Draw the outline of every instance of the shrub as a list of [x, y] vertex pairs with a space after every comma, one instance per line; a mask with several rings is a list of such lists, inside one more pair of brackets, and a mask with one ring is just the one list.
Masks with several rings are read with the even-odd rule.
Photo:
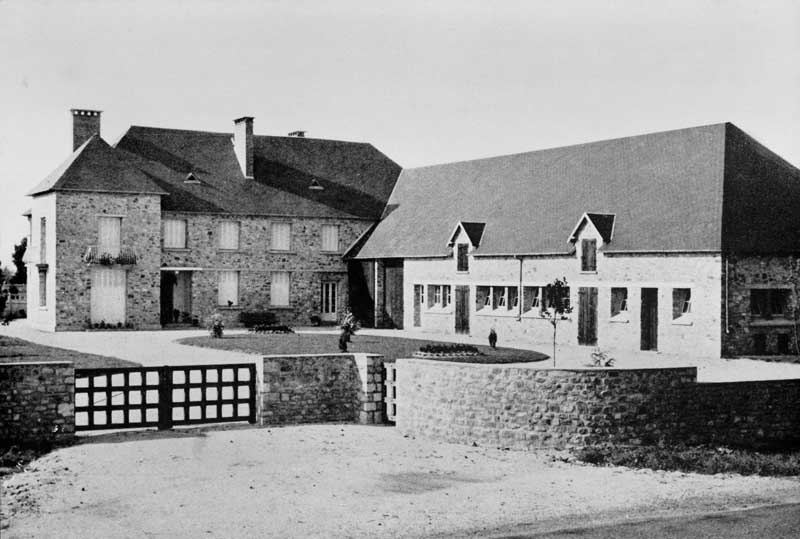
[[251, 328], [260, 325], [264, 325], [268, 326], [277, 324], [277, 319], [275, 313], [268, 311], [242, 311], [239, 316], [239, 321], [247, 328]]
[[480, 352], [475, 346], [466, 344], [428, 344], [420, 347], [419, 351], [428, 354], [462, 354], [466, 353], [473, 354], [479, 354]]
[[260, 324], [250, 328], [250, 332], [259, 333], [295, 333], [289, 326], [283, 325], [270, 325]]

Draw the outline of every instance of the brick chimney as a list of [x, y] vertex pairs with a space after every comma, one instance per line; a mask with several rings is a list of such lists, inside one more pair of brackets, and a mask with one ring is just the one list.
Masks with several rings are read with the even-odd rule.
[[71, 109], [73, 117], [73, 151], [77, 149], [95, 134], [100, 135], [101, 117], [102, 111], [81, 109]]
[[235, 154], [238, 160], [243, 173], [246, 178], [253, 178], [253, 164], [254, 160], [253, 143], [253, 124], [254, 118], [246, 116], [234, 120], [235, 126], [233, 140]]

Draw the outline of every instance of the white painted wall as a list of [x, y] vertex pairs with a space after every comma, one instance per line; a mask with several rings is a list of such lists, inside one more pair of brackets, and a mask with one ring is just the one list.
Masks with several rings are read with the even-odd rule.
[[[56, 194], [54, 192], [32, 198], [31, 237], [26, 257], [27, 263], [28, 286], [27, 305], [27, 321], [34, 328], [50, 331], [55, 331], [56, 309], [56, 283], [55, 279], [56, 271]], [[48, 263], [47, 282], [47, 304], [44, 308], [39, 306], [39, 272], [37, 264]], [[40, 260], [40, 240], [41, 236], [40, 225], [42, 216], [46, 218], [46, 260]]]
[[[605, 350], [640, 350], [640, 312], [642, 288], [658, 288], [658, 352], [681, 353], [690, 350], [695, 355], [719, 358], [721, 322], [721, 255], [603, 255], [602, 240], [594, 227], [588, 226], [579, 235], [577, 252], [571, 257], [548, 257], [524, 258], [522, 266], [523, 286], [544, 286], [557, 278], [567, 277], [574, 309], [570, 320], [560, 322], [558, 343], [577, 345], [578, 287], [598, 287], [598, 346]], [[469, 273], [457, 273], [455, 257], [443, 259], [406, 259], [404, 269], [404, 303], [413, 307], [413, 286], [433, 284], [470, 286], [470, 328], [472, 336], [487, 336], [493, 326], [497, 331], [500, 341], [514, 339], [543, 345], [552, 343], [552, 326], [534, 310], [518, 319], [518, 311], [475, 309], [476, 286], [519, 286], [520, 261], [513, 258], [487, 258], [471, 256]], [[454, 333], [454, 315], [452, 304], [447, 310], [423, 308], [421, 332]], [[597, 273], [582, 273], [580, 265], [580, 239], [593, 238], [598, 240]], [[692, 312], [690, 316], [673, 321], [672, 288], [690, 288], [692, 296]], [[628, 321], [611, 321], [611, 287], [624, 287], [628, 289]], [[405, 308], [405, 327], [413, 330], [413, 308]]]

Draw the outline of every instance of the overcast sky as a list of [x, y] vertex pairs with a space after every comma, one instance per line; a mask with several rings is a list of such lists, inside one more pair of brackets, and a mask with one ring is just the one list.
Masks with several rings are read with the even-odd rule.
[[113, 144], [130, 124], [231, 132], [234, 117], [254, 115], [256, 134], [283, 134], [303, 128], [313, 137], [368, 141], [404, 167], [484, 157], [705, 124], [731, 121], [796, 166], [800, 164], [800, 3], [796, 1], [653, 1], [473, 2], [465, 1], [409, 2], [292, 1], [280, 2], [147, 2], [41, 2], [0, 0], [0, 264], [10, 265], [12, 245], [26, 234], [26, 221], [20, 214], [31, 205], [25, 193], [70, 155], [71, 146], [71, 107], [103, 109], [102, 137]]

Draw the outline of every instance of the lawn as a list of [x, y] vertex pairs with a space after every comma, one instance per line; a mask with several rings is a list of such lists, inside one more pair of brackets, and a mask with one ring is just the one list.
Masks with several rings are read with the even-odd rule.
[[[178, 342], [184, 344], [263, 355], [316, 354], [338, 353], [338, 334], [305, 334], [245, 334], [227, 335], [220, 339], [208, 337], [194, 337], [182, 339]], [[383, 355], [388, 361], [403, 357], [411, 357], [422, 345], [443, 343], [417, 339], [399, 338], [356, 334], [352, 337], [347, 352], [369, 353]], [[546, 359], [546, 355], [534, 351], [505, 348], [492, 349], [488, 346], [476, 346], [484, 354], [482, 362], [489, 363], [531, 362]]]
[[41, 345], [20, 339], [6, 336], [0, 336], [0, 363], [56, 361], [73, 361], [75, 368], [129, 367], [138, 366], [139, 364], [125, 360], [104, 356], [90, 354], [64, 349]]

